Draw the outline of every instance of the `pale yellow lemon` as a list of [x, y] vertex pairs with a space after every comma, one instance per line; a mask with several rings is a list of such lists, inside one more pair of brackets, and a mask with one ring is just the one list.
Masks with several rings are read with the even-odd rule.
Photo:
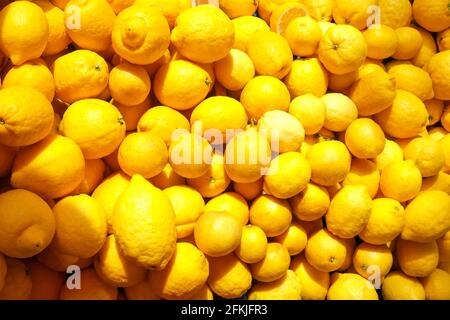
[[317, 133], [323, 126], [325, 122], [325, 118], [326, 108], [324, 102], [319, 98], [310, 93], [308, 93], [297, 97], [292, 100], [289, 109], [289, 113], [298, 119], [302, 125], [305, 131], [305, 134], [310, 135]]
[[308, 59], [295, 60], [292, 64], [291, 70], [289, 72], [283, 80], [287, 87], [293, 99], [304, 94], [311, 93], [318, 97], [322, 96], [327, 92], [328, 80], [328, 75], [325, 69], [321, 63], [317, 58], [306, 58]]
[[329, 93], [321, 97], [321, 98], [325, 105], [326, 109], [326, 114], [324, 126], [326, 129], [337, 132], [344, 131], [353, 121], [357, 119], [358, 114], [358, 110], [356, 105], [350, 98], [343, 94], [339, 93]]

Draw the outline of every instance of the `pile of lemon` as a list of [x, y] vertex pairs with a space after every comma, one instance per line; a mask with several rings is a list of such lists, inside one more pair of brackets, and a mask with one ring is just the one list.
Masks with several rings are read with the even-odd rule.
[[0, 299], [211, 299], [215, 298], [284, 299], [450, 299], [450, 4], [448, 0], [296, 0], [230, 0], [208, 1], [174, 0], [40, 0], [32, 1], [1, 1], [0, 22], [1, 79], [0, 100]]

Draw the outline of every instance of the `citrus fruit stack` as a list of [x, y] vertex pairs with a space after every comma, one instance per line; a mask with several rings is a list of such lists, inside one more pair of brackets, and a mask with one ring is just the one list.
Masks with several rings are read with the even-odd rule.
[[219, 0], [219, 6], [194, 4], [189, 0], [49, 0], [3, 1], [0, 13], [1, 88], [0, 93], [0, 299], [234, 299], [450, 299], [450, 8], [448, 0], [382, 0], [378, 1], [322, 0]]

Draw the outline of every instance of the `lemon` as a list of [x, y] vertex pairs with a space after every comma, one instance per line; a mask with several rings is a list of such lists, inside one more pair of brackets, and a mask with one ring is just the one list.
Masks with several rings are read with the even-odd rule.
[[255, 263], [262, 260], [266, 256], [268, 241], [263, 229], [255, 225], [245, 225], [242, 230], [242, 234], [239, 246], [236, 248], [235, 252], [239, 259], [246, 263]]
[[310, 135], [315, 134], [321, 130], [325, 122], [325, 117], [326, 109], [325, 105], [321, 99], [312, 94], [308, 93], [292, 99], [291, 103], [289, 107], [289, 113], [298, 119], [304, 128], [305, 134]]
[[322, 32], [320, 28], [318, 23], [312, 18], [308, 16], [294, 18], [288, 25], [283, 34], [292, 49], [294, 55], [304, 57], [313, 55], [317, 50], [320, 41], [322, 37]]
[[324, 126], [326, 129], [337, 132], [345, 131], [352, 122], [357, 119], [358, 113], [357, 108], [355, 104], [350, 98], [343, 94], [339, 93], [329, 93], [321, 97], [321, 98], [325, 105], [326, 109], [326, 114]]
[[292, 217], [291, 209], [287, 200], [279, 199], [269, 195], [262, 195], [254, 200], [250, 208], [250, 220], [251, 224], [260, 227], [268, 237], [275, 237], [285, 232], [291, 223]]
[[249, 217], [249, 209], [247, 201], [239, 194], [235, 192], [225, 192], [213, 198], [208, 201], [205, 207], [205, 212], [213, 211], [214, 212], [224, 212], [234, 217], [244, 226], [248, 223]]
[[150, 92], [151, 84], [150, 77], [144, 68], [140, 66], [129, 64], [131, 63], [121, 63], [112, 69], [109, 76], [109, 88], [112, 98], [116, 101], [125, 105], [132, 106], [137, 105], [144, 102]]
[[385, 300], [425, 300], [425, 292], [423, 286], [417, 278], [408, 276], [402, 272], [398, 271], [393, 271], [388, 274], [385, 278], [383, 282], [382, 289], [382, 295]]
[[395, 80], [398, 89], [404, 90], [412, 93], [416, 96], [423, 101], [432, 99], [434, 95], [432, 83], [432, 79], [428, 73], [422, 69], [413, 65], [405, 64], [401, 64], [389, 68], [388, 73], [395, 78]]
[[441, 147], [439, 143], [432, 140], [433, 139], [420, 137], [412, 140], [408, 143], [404, 150], [405, 159], [409, 159], [413, 160], [420, 171], [423, 177], [428, 177], [433, 176], [438, 174], [443, 167], [445, 163], [445, 156]]
[[378, 296], [374, 287], [365, 279], [359, 275], [351, 273], [344, 273], [339, 275], [337, 279], [330, 287], [327, 294], [327, 300], [378, 300]]
[[305, 250], [305, 256], [309, 264], [310, 264], [315, 268], [323, 272], [330, 272], [338, 270], [343, 265], [345, 261], [347, 251], [345, 241], [342, 239], [335, 236], [325, 229], [320, 229], [311, 235], [308, 240]]
[[335, 22], [339, 24], [348, 24], [353, 26], [361, 30], [365, 29], [367, 26], [367, 22], [370, 15], [368, 11], [369, 6], [375, 4], [375, 1], [371, 0], [365, 0], [356, 2], [349, 0], [335, 0], [332, 11], [332, 15]]
[[299, 255], [292, 259], [290, 269], [294, 271], [297, 275], [300, 281], [301, 285], [301, 298], [305, 300], [324, 300], [326, 296], [330, 283], [330, 277], [328, 272], [324, 272], [320, 271], [309, 264], [304, 255]]
[[283, 245], [288, 251], [291, 256], [295, 256], [302, 252], [305, 248], [307, 243], [307, 233], [305, 229], [301, 224], [294, 222], [289, 227], [284, 233], [274, 238], [273, 237], [274, 241], [279, 243]]
[[372, 161], [368, 160], [357, 159], [353, 159], [351, 165], [350, 171], [342, 183], [343, 188], [348, 185], [364, 185], [367, 189], [372, 199], [377, 195], [379, 187], [380, 176], [380, 172], [376, 166]]
[[32, 280], [29, 268], [20, 260], [11, 258], [5, 258], [6, 266], [8, 271], [5, 278], [3, 287], [0, 291], [0, 300], [28, 300], [31, 294], [32, 286]]
[[295, 60], [292, 64], [291, 70], [283, 80], [287, 87], [293, 99], [294, 98], [309, 93], [313, 94], [318, 97], [322, 96], [327, 92], [328, 80], [327, 72], [321, 63], [317, 58], [308, 58], [310, 59]]
[[423, 41], [422, 47], [420, 49], [417, 55], [410, 60], [415, 65], [419, 67], [423, 67], [427, 65], [429, 61], [432, 57], [437, 51], [437, 46], [433, 35], [428, 31], [419, 27], [413, 27], [421, 34]]
[[384, 195], [390, 198], [403, 202], [413, 199], [419, 192], [422, 184], [422, 177], [420, 172], [412, 160], [405, 160], [403, 161], [394, 161], [387, 166], [381, 171], [380, 184], [380, 188]]
[[63, 273], [60, 273], [50, 269], [37, 261], [32, 261], [26, 264], [31, 273], [32, 284], [31, 293], [29, 299], [32, 300], [58, 300], [60, 290], [65, 281]]
[[426, 29], [431, 32], [439, 32], [444, 30], [450, 27], [450, 18], [448, 14], [448, 2], [444, 0], [439, 0], [430, 2], [423, 0], [419, 0], [413, 2], [413, 12], [414, 18], [418, 24]]
[[439, 254], [438, 246], [435, 241], [424, 243], [420, 243], [401, 239], [397, 240], [396, 253], [399, 265], [404, 273], [410, 276], [417, 277], [425, 277], [431, 274], [438, 264]]
[[382, 279], [390, 272], [393, 262], [393, 256], [391, 250], [385, 245], [377, 245], [369, 244], [364, 242], [357, 246], [354, 252], [353, 259], [353, 266], [358, 273], [362, 276], [367, 279], [374, 274], [373, 268], [378, 266], [379, 270], [379, 275]]
[[299, 277], [295, 272], [291, 270], [287, 270], [286, 275], [282, 278], [269, 283], [261, 282], [254, 284], [248, 294], [249, 300], [301, 300], [301, 293], [302, 289], [301, 284]]
[[391, 56], [398, 60], [408, 60], [416, 56], [419, 52], [423, 44], [423, 40], [422, 36], [418, 30], [408, 26], [395, 29], [395, 32], [397, 36], [398, 42], [397, 51]]
[[443, 270], [439, 269], [435, 269], [433, 272], [422, 280], [423, 286], [425, 290], [425, 297], [429, 300], [448, 300], [450, 297], [450, 291], [449, 287], [450, 283], [450, 274]]
[[147, 278], [145, 280], [133, 286], [127, 287], [124, 288], [125, 295], [128, 300], [161, 300], [161, 298], [155, 293], [153, 288], [151, 287], [149, 282]]
[[263, 260], [256, 263], [250, 265], [250, 268], [253, 278], [259, 281], [264, 282], [271, 282], [279, 279], [285, 276], [290, 264], [290, 258], [288, 250], [284, 246], [279, 243], [275, 242], [268, 243], [266, 255]]
[[233, 48], [238, 49], [244, 52], [247, 52], [248, 44], [254, 33], [259, 30], [270, 31], [270, 28], [263, 19], [257, 17], [251, 16], [244, 16], [233, 19], [232, 22], [234, 26], [235, 34]]
[[396, 142], [392, 140], [386, 139], [385, 144], [385, 146], [382, 152], [374, 159], [373, 160], [379, 170], [383, 169], [392, 162], [395, 161], [400, 161], [404, 159], [404, 156], [402, 148]]
[[117, 298], [118, 292], [117, 288], [107, 284], [101, 280], [102, 279], [98, 276], [93, 268], [85, 269], [81, 274], [81, 278], [80, 280], [82, 284], [81, 288], [78, 290], [71, 290], [66, 286], [62, 286], [60, 294], [60, 300], [116, 300]]
[[345, 133], [345, 143], [352, 154], [359, 159], [364, 159], [375, 158], [384, 150], [385, 144], [385, 137], [383, 132], [379, 125], [370, 119], [365, 118], [361, 118], [352, 122], [347, 129]]
[[309, 183], [304, 190], [295, 196], [290, 199], [290, 202], [292, 209], [293, 214], [299, 219], [306, 221], [313, 221], [321, 218], [327, 211], [330, 203], [330, 199], [329, 194], [326, 188], [317, 185], [313, 183]]
[[450, 94], [448, 93], [450, 88], [448, 77], [450, 65], [450, 51], [446, 50], [435, 55], [431, 58], [426, 68], [427, 72], [429, 73], [433, 83], [434, 97], [441, 100], [450, 100]]
[[231, 19], [242, 16], [251, 16], [257, 9], [260, 0], [246, 0], [242, 1], [232, 0], [221, 0], [220, 3], [220, 7]]
[[231, 49], [227, 56], [222, 59], [214, 63], [214, 69], [217, 79], [226, 89], [235, 91], [242, 89], [250, 80], [254, 78], [255, 72], [255, 68], [252, 61], [248, 55], [244, 52], [240, 50], [236, 49]]
[[371, 26], [363, 32], [368, 47], [367, 56], [373, 59], [382, 60], [392, 56], [397, 50], [398, 44], [398, 40], [397, 35], [394, 29], [388, 26], [382, 24], [380, 25]]

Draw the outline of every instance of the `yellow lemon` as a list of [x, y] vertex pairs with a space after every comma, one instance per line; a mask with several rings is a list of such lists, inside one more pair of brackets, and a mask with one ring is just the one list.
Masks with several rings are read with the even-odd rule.
[[367, 189], [372, 199], [376, 196], [379, 188], [380, 174], [378, 169], [372, 161], [368, 160], [357, 159], [353, 159], [351, 165], [350, 171], [342, 183], [343, 188], [348, 185], [364, 185]]
[[183, 12], [177, 17], [175, 27], [172, 31], [171, 38], [171, 42], [182, 55], [193, 61], [201, 63], [209, 63], [217, 61], [225, 57], [229, 52], [232, 47], [234, 40], [234, 27], [230, 19], [225, 13], [215, 6], [207, 5], [201, 6], [193, 7]]
[[357, 274], [351, 273], [344, 273], [340, 274], [338, 278], [330, 287], [327, 294], [327, 300], [378, 300], [378, 296], [376, 291], [370, 282], [361, 276]]
[[286, 273], [289, 267], [290, 263], [290, 258], [288, 250], [284, 246], [279, 243], [275, 242], [270, 242], [267, 247], [267, 251], [265, 257], [260, 261], [256, 263], [250, 265], [250, 268], [253, 278], [259, 281], [264, 282], [271, 282], [279, 279], [283, 277]]
[[391, 250], [385, 245], [377, 245], [369, 244], [364, 242], [357, 246], [354, 252], [353, 259], [353, 266], [358, 273], [362, 276], [367, 279], [375, 274], [379, 275], [382, 279], [390, 272], [393, 262], [393, 256]]
[[161, 300], [161, 298], [157, 295], [147, 279], [145, 279], [145, 280], [133, 286], [129, 287], [125, 287], [124, 290], [126, 296], [128, 300]]
[[443, 112], [441, 116], [441, 123], [444, 128], [448, 131], [450, 130], [450, 104], [448, 104], [443, 111]]
[[[358, 273], [354, 269], [353, 262], [353, 258], [354, 252], [356, 248], [356, 243], [355, 238], [350, 238], [346, 239], [343, 239], [346, 247], [346, 255], [344, 261], [344, 262], [341, 267], [336, 271], [341, 272], [345, 272], [343, 271], [350, 272], [353, 268], [353, 273]], [[331, 279], [333, 283], [334, 281], [334, 277], [338, 274], [336, 273], [334, 274], [333, 274]]]
[[305, 229], [301, 224], [294, 222], [289, 227], [284, 233], [272, 239], [275, 241], [283, 245], [288, 251], [291, 256], [296, 255], [300, 253], [305, 249], [307, 242], [307, 233]]
[[384, 149], [385, 145], [385, 136], [380, 126], [372, 120], [367, 118], [361, 118], [352, 122], [347, 129], [345, 133], [345, 144], [354, 156], [360, 159], [376, 158]]
[[31, 145], [45, 138], [51, 132], [54, 119], [54, 114], [52, 106], [43, 94], [32, 88], [19, 86], [9, 88], [5, 88], [0, 91], [0, 143], [7, 146], [24, 146]]
[[119, 198], [114, 208], [113, 221], [113, 230], [119, 245], [119, 246], [126, 258], [148, 269], [155, 270], [161, 270], [167, 265], [172, 256], [175, 249], [176, 237], [175, 214], [169, 199], [163, 192], [152, 185], [141, 176], [136, 175], [131, 178], [129, 186], [122, 194]]
[[250, 208], [250, 221], [252, 225], [255, 225], [260, 227], [268, 237], [274, 237], [282, 234], [288, 229], [292, 219], [292, 215], [290, 206], [287, 200], [279, 199], [269, 195], [262, 195], [254, 200]]
[[290, 93], [284, 83], [274, 77], [268, 76], [258, 76], [251, 80], [250, 80], [244, 88], [240, 97], [240, 100], [247, 112], [250, 119], [258, 120], [266, 111], [277, 110], [287, 111], [290, 103]]
[[190, 127], [189, 122], [184, 115], [177, 111], [169, 107], [163, 106], [156, 106], [149, 109], [139, 120], [137, 128], [138, 132], [151, 132], [156, 134], [160, 136], [164, 141], [168, 145], [170, 145], [174, 131], [178, 129], [185, 129], [186, 131], [190, 131]]
[[388, 26], [382, 24], [378, 25], [371, 26], [363, 32], [364, 37], [367, 43], [368, 50], [367, 55], [369, 58], [381, 60], [392, 56], [396, 52], [398, 45], [398, 39], [396, 33], [394, 29]]
[[409, 26], [407, 26], [394, 29], [397, 36], [398, 42], [397, 51], [391, 56], [398, 60], [407, 60], [411, 59], [416, 56], [419, 52], [423, 44], [423, 40], [422, 36], [419, 31]]
[[305, 134], [310, 135], [315, 134], [321, 130], [325, 122], [326, 107], [323, 101], [319, 98], [312, 94], [308, 93], [297, 97], [292, 100], [289, 109], [289, 113], [298, 119], [304, 128]]
[[307, 15], [306, 7], [299, 1], [293, 0], [285, 0], [279, 1], [275, 0], [274, 2], [281, 2], [278, 6], [274, 6], [271, 15], [269, 19], [263, 18], [268, 22], [270, 26], [272, 31], [284, 35], [285, 32], [289, 24], [295, 19]]
[[85, 162], [83, 155], [79, 147], [70, 139], [57, 135], [50, 135], [45, 139], [31, 146], [21, 149], [18, 153], [15, 159], [11, 179], [11, 185], [16, 188], [23, 188], [39, 194], [47, 198], [55, 199], [68, 194], [75, 190], [84, 178]]
[[450, 20], [449, 13], [448, 2], [444, 0], [438, 0], [430, 2], [425, 0], [418, 0], [413, 2], [413, 13], [415, 21], [421, 26], [431, 32], [439, 32], [444, 30], [450, 27]]
[[169, 163], [167, 163], [160, 174], [150, 179], [151, 183], [155, 186], [160, 189], [164, 189], [172, 186], [179, 185], [185, 185], [187, 180], [176, 173], [175, 172]]
[[398, 239], [396, 249], [396, 255], [400, 266], [403, 272], [412, 277], [425, 277], [431, 274], [433, 270], [437, 268], [439, 257], [439, 250], [435, 241], [425, 243], [421, 243], [400, 239]]
[[252, 275], [248, 266], [233, 254], [230, 254], [225, 256], [216, 258], [208, 258], [210, 270], [209, 269], [208, 285], [214, 293], [223, 298], [229, 299], [241, 297], [249, 290], [252, 285]]
[[388, 274], [385, 278], [383, 282], [382, 289], [382, 295], [385, 300], [425, 300], [425, 292], [423, 286], [417, 278], [409, 276], [400, 271], [393, 271]]
[[204, 212], [205, 208], [205, 204], [201, 194], [194, 189], [187, 186], [173, 186], [163, 190], [163, 191], [169, 199], [175, 212], [176, 219], [175, 224], [176, 224], [177, 236], [178, 239], [187, 237], [193, 233], [195, 224], [199, 218]]
[[213, 211], [214, 212], [224, 212], [234, 217], [244, 226], [248, 223], [249, 217], [249, 209], [247, 201], [239, 194], [234, 192], [225, 192], [213, 198], [208, 201], [205, 207], [205, 212]]
[[33, 261], [26, 264], [31, 273], [32, 285], [31, 293], [29, 299], [30, 300], [59, 300], [59, 293], [61, 288], [65, 282], [64, 274], [55, 271], [48, 268], [42, 264], [37, 261]]
[[289, 23], [283, 34], [290, 46], [294, 55], [299, 56], [309, 56], [313, 55], [316, 51], [319, 45], [319, 43], [322, 37], [322, 32], [317, 22], [312, 17], [307, 16], [296, 18]]
[[[84, 265], [82, 266], [81, 265], [82, 260], [80, 258], [68, 255], [63, 254], [57, 251], [54, 245], [50, 244], [46, 249], [36, 256], [38, 261], [45, 266], [55, 271], [60, 272], [66, 272], [68, 267], [71, 265], [78, 264], [80, 267], [85, 267]], [[91, 261], [91, 258], [89, 258], [88, 261]]]
[[352, 84], [358, 79], [358, 71], [352, 71], [354, 72], [347, 73], [340, 75], [329, 73], [328, 76], [329, 81], [328, 88], [334, 92], [341, 93], [347, 92], [347, 90], [351, 88]]
[[287, 75], [291, 68], [293, 59], [293, 55], [291, 49], [287, 40], [277, 33], [262, 30], [255, 32], [255, 33], [248, 43], [247, 53], [253, 62], [256, 72], [260, 75], [272, 76], [281, 79]]
[[291, 69], [283, 81], [287, 87], [293, 99], [294, 98], [309, 93], [311, 93], [318, 97], [322, 96], [327, 92], [328, 80], [328, 76], [326, 71], [319, 60], [316, 58], [308, 58], [310, 59], [296, 60], [292, 63]]
[[184, 110], [191, 109], [202, 101], [207, 96], [213, 82], [208, 72], [199, 65], [185, 60], [175, 60], [163, 65], [157, 72], [153, 81], [153, 91], [158, 100], [166, 106], [179, 110]]
[[428, 73], [422, 69], [413, 65], [405, 64], [401, 64], [389, 68], [388, 73], [395, 78], [395, 81], [398, 89], [408, 91], [412, 93], [420, 99], [424, 101], [427, 100], [432, 99], [434, 95], [432, 83], [432, 79]]
[[433, 35], [428, 31], [419, 27], [412, 26], [417, 30], [418, 30], [421, 35], [423, 40], [423, 44], [417, 55], [410, 60], [415, 65], [419, 67], [423, 67], [427, 65], [429, 61], [432, 57], [437, 51], [437, 46]]
[[20, 189], [16, 189], [0, 194], [0, 214], [2, 221], [2, 225], [0, 233], [0, 251], [10, 257], [19, 258], [27, 258], [35, 255], [43, 251], [50, 243], [55, 233], [55, 219], [48, 204], [38, 196], [32, 192]]
[[397, 90], [397, 94], [393, 102], [392, 106], [375, 115], [374, 119], [382, 128], [385, 133], [396, 138], [411, 138], [421, 133], [426, 126], [428, 121], [428, 113], [422, 101], [412, 93], [402, 90]]
[[[378, 5], [379, 9], [382, 14], [380, 15], [381, 23], [390, 27], [396, 29], [400, 27], [409, 26], [411, 22], [412, 18], [412, 7], [410, 1], [406, 0], [380, 0], [374, 4]], [[376, 12], [373, 8], [371, 14], [376, 14]]]
[[127, 132], [134, 131], [138, 128], [138, 124], [143, 115], [149, 110], [151, 106], [149, 99], [145, 99], [142, 103], [136, 105], [128, 106], [121, 104], [116, 101], [112, 101], [113, 105], [115, 105], [118, 110], [122, 116], [125, 123]]
[[143, 281], [147, 275], [147, 270], [131, 262], [124, 257], [118, 246], [114, 235], [109, 235], [100, 251], [95, 257], [94, 264], [95, 269], [99, 277], [105, 282], [113, 286], [124, 287], [133, 286]]
[[144, 65], [150, 64], [156, 61], [162, 57], [170, 44], [170, 31], [168, 22], [162, 14], [156, 9], [148, 7], [135, 5], [127, 8], [119, 13], [114, 23], [112, 31], [112, 46], [115, 52], [128, 61], [135, 64]]
[[405, 224], [405, 212], [403, 206], [396, 200], [388, 198], [377, 198], [372, 201], [372, 208], [368, 223], [360, 233], [358, 237], [371, 244], [378, 245], [385, 244], [395, 239], [402, 231]]
[[439, 261], [441, 262], [445, 262], [450, 261], [450, 232], [449, 230], [446, 234], [437, 240], [438, 248], [439, 246]]
[[[154, 8], [159, 10], [164, 15], [168, 22], [171, 29], [174, 25], [177, 17], [184, 11], [190, 8], [192, 2], [188, 0], [170, 0], [162, 2], [158, 0], [137, 0], [132, 2], [136, 5], [145, 6]], [[119, 2], [125, 2], [123, 1], [113, 0]], [[126, 0], [129, 1], [131, 0]]]
[[301, 298], [305, 300], [324, 300], [326, 296], [330, 283], [330, 277], [328, 272], [320, 271], [309, 264], [304, 255], [299, 255], [292, 259], [290, 269], [294, 271], [297, 275], [300, 281], [301, 285]]
[[335, 74], [344, 74], [357, 70], [362, 64], [367, 55], [368, 48], [364, 37], [360, 31], [351, 25], [335, 25], [326, 32], [321, 40], [317, 51], [319, 59], [324, 65], [327, 70]]
[[248, 294], [248, 299], [251, 300], [301, 300], [301, 296], [302, 288], [301, 283], [299, 277], [295, 272], [291, 270], [287, 270], [286, 275], [279, 279], [268, 283], [266, 282], [257, 282], [251, 289]]
[[103, 282], [99, 276], [98, 276], [93, 268], [90, 268], [82, 271], [80, 281], [82, 285], [79, 290], [71, 290], [66, 286], [62, 286], [60, 294], [60, 300], [116, 300], [118, 292], [117, 288]]
[[16, 148], [10, 147], [4, 145], [0, 145], [0, 177], [4, 177], [8, 176], [11, 172], [15, 156], [16, 156], [17, 150]]
[[449, 28], [437, 34], [437, 43], [440, 51], [450, 50], [450, 36], [449, 38], [450, 32], [450, 28]]
[[323, 272], [331, 272], [339, 269], [344, 264], [347, 252], [346, 245], [344, 240], [335, 236], [325, 229], [320, 229], [311, 235], [308, 240], [305, 250], [305, 256], [309, 264], [310, 264], [315, 268]]
[[149, 278], [150, 284], [156, 294], [165, 299], [185, 299], [195, 294], [205, 285], [209, 275], [209, 264], [204, 254], [192, 244], [184, 242], [177, 243], [174, 255], [167, 266], [162, 271], [154, 271], [149, 274]]
[[400, 161], [404, 159], [403, 151], [401, 147], [394, 141], [392, 140], [386, 139], [385, 144], [385, 146], [382, 152], [374, 159], [373, 160], [375, 163], [378, 169], [381, 170], [385, 168], [386, 166], [395, 161]]
[[49, 35], [49, 26], [44, 11], [38, 5], [28, 1], [14, 1], [3, 8], [0, 12], [0, 48], [5, 55], [10, 58], [14, 65], [20, 65], [26, 61], [38, 58], [42, 55], [46, 47]]
[[255, 225], [245, 225], [242, 230], [242, 234], [239, 246], [236, 248], [235, 252], [239, 259], [246, 263], [255, 263], [261, 261], [265, 256], [267, 251], [268, 241], [263, 229]]
[[256, 182], [248, 183], [243, 183], [233, 182], [233, 189], [244, 198], [247, 200], [253, 200], [255, 199], [262, 194], [263, 190], [263, 178], [259, 178], [261, 179], [254, 181]]
[[422, 187], [421, 191], [430, 190], [438, 190], [446, 192], [450, 195], [450, 174], [448, 174], [442, 171], [441, 171], [435, 176], [423, 179]]
[[439, 141], [444, 152], [445, 158], [445, 163], [443, 171], [447, 173], [450, 173], [450, 147], [449, 149], [450, 143], [450, 134], [446, 133], [444, 137], [440, 140]]
[[312, 146], [307, 153], [306, 158], [310, 164], [312, 172], [311, 179], [314, 182], [322, 186], [332, 186], [340, 182], [342, 182], [350, 171], [351, 165], [351, 156], [345, 145], [338, 141], [323, 141]]
[[248, 55], [244, 52], [240, 50], [236, 49], [231, 49], [227, 56], [220, 60], [214, 63], [214, 68], [215, 74], [218, 80], [226, 89], [235, 91], [241, 89], [254, 77], [255, 73], [255, 69], [252, 61]]
[[438, 174], [443, 167], [445, 163], [445, 156], [443, 151], [439, 143], [429, 138], [418, 137], [410, 141], [404, 149], [405, 160], [409, 160], [407, 159], [413, 160], [420, 171], [423, 177], [428, 177], [433, 176]]
[[417, 168], [412, 160], [406, 160], [404, 161], [394, 161], [387, 166], [381, 171], [380, 184], [380, 188], [385, 196], [402, 202], [413, 199], [419, 192], [422, 184], [422, 177], [419, 169]]
[[450, 299], [450, 274], [443, 270], [439, 269], [435, 269], [433, 272], [422, 280], [423, 286], [425, 290], [425, 296], [427, 300], [446, 300]]
[[146, 132], [139, 132], [137, 133], [133, 133], [125, 137], [119, 148], [118, 155], [118, 161], [122, 170], [130, 176], [135, 174], [139, 174], [145, 178], [151, 178], [161, 173], [168, 161], [168, 154], [167, 147], [162, 139], [157, 134]]
[[[66, 30], [69, 36], [78, 47], [89, 50], [98, 51], [96, 52], [107, 50], [111, 45], [111, 35], [116, 15], [112, 8], [106, 0], [71, 0], [66, 4], [65, 11]], [[76, 18], [74, 18], [74, 14], [76, 14]]]
[[354, 102], [350, 98], [343, 94], [339, 93], [328, 93], [321, 98], [325, 105], [326, 109], [326, 114], [324, 126], [326, 129], [337, 132], [345, 131], [352, 122], [357, 119], [358, 114], [358, 110]]
[[220, 3], [220, 7], [231, 19], [242, 16], [251, 16], [257, 9], [260, 0], [246, 0], [242, 1], [234, 0], [221, 0]]
[[409, 203], [405, 210], [406, 218], [405, 226], [402, 232], [402, 238], [405, 239], [420, 242], [428, 242], [442, 237], [450, 228], [450, 195], [443, 191], [435, 190], [430, 190], [421, 193]]
[[336, 23], [341, 24], [349, 24], [361, 30], [362, 30], [369, 26], [366, 25], [371, 13], [372, 12], [368, 10], [370, 6], [375, 4], [375, 0], [366, 0], [355, 2], [351, 0], [335, 0], [332, 11], [333, 18]]
[[313, 183], [308, 183], [305, 189], [290, 199], [290, 202], [292, 209], [293, 214], [299, 219], [306, 221], [313, 221], [318, 219], [322, 217], [327, 212], [330, 202], [330, 198], [327, 189], [323, 187], [317, 185]]
[[103, 180], [106, 169], [105, 163], [100, 159], [95, 159], [91, 160], [85, 160], [85, 171], [84, 178], [75, 190], [70, 194], [75, 195], [84, 193], [85, 194], [91, 194], [94, 190]]
[[450, 98], [449, 72], [450, 68], [450, 50], [446, 50], [439, 53], [433, 56], [426, 67], [427, 72], [429, 73], [432, 80], [434, 93], [434, 97], [441, 100], [449, 100]]
[[146, 70], [141, 66], [133, 65], [129, 63], [121, 63], [112, 69], [109, 76], [109, 88], [112, 98], [122, 104], [131, 106], [140, 104], [140, 103], [144, 102], [150, 92], [151, 84], [150, 78]]
[[263, 19], [257, 17], [251, 16], [244, 16], [233, 19], [232, 22], [234, 26], [235, 34], [233, 48], [238, 49], [244, 52], [247, 52], [248, 44], [254, 33], [259, 30], [270, 31], [270, 28]]
[[32, 280], [29, 268], [20, 260], [10, 258], [6, 258], [7, 272], [3, 288], [0, 292], [0, 300], [28, 300], [31, 294], [32, 288]]

